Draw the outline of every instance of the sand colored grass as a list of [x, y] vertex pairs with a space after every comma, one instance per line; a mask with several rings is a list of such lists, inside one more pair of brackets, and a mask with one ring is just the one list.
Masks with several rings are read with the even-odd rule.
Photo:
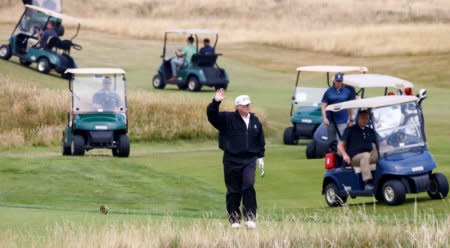
[[[15, 83], [0, 74], [0, 106], [3, 106], [0, 110], [0, 148], [17, 147], [28, 145], [36, 146], [45, 145], [58, 145], [62, 138], [62, 131], [66, 123], [66, 116], [70, 108], [70, 95], [68, 90], [47, 89], [32, 87], [20, 83]], [[177, 96], [168, 96], [162, 93], [156, 93], [145, 91], [132, 90], [128, 92], [129, 124], [129, 136], [134, 141], [154, 141], [184, 139], [208, 139], [217, 137], [217, 132], [208, 122], [206, 116], [206, 107], [209, 101], [193, 98], [188, 94]], [[260, 118], [267, 128], [266, 116], [263, 110], [256, 108], [254, 110]], [[233, 105], [228, 101], [222, 105], [221, 110], [233, 111]]]
[[150, 217], [147, 224], [140, 225], [130, 224], [108, 224], [99, 228], [87, 225], [77, 225], [69, 222], [57, 224], [47, 229], [47, 233], [41, 239], [35, 238], [26, 233], [19, 235], [13, 232], [7, 232], [0, 236], [2, 244], [25, 244], [38, 247], [147, 247], [306, 247], [449, 247], [450, 219], [438, 220], [432, 215], [420, 216], [413, 222], [407, 219], [400, 218], [392, 220], [387, 219], [380, 221], [367, 215], [362, 211], [352, 211], [348, 213], [337, 211], [335, 215], [327, 214], [329, 221], [319, 220], [311, 220], [305, 221], [294, 216], [286, 216], [282, 221], [266, 220], [258, 221], [258, 227], [254, 230], [243, 229], [233, 231], [225, 221], [202, 219], [186, 220], [182, 222], [169, 218], [154, 221]]
[[[243, 2], [238, 0], [222, 1], [206, 1], [158, 0], [154, 1], [146, 0], [112, 1], [101, 0], [97, 1], [64, 1], [64, 9], [66, 13], [82, 18], [84, 28], [130, 37], [146, 39], [161, 40], [166, 29], [175, 27], [184, 28], [212, 28], [221, 32], [221, 41], [226, 43], [245, 42], [267, 44], [289, 48], [358, 56], [438, 54], [450, 52], [450, 25], [450, 4], [444, 0], [421, 1], [393, 0], [383, 1], [331, 0], [308, 1], [292, 0], [279, 1], [273, 0], [252, 0]], [[5, 7], [0, 10], [0, 23], [13, 23], [18, 19], [22, 7], [20, 3], [3, 0]], [[10, 13], [17, 13], [16, 17]]]

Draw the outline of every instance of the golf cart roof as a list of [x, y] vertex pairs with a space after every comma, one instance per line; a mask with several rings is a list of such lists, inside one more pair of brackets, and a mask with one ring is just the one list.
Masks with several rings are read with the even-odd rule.
[[400, 95], [398, 96], [383, 96], [361, 99], [348, 101], [334, 104], [327, 106], [326, 110], [335, 112], [340, 111], [345, 109], [364, 108], [375, 108], [405, 103], [410, 102], [414, 102], [419, 99], [415, 96]]
[[297, 71], [318, 72], [331, 72], [335, 73], [342, 72], [342, 73], [347, 72], [359, 72], [363, 73], [368, 71], [368, 67], [358, 66], [348, 66], [328, 65], [314, 65], [312, 66], [305, 66], [299, 67], [298, 66]]
[[77, 74], [120, 74], [125, 74], [125, 72], [123, 69], [119, 68], [78, 68], [74, 69], [68, 69], [64, 72], [66, 73]]
[[48, 9], [26, 4], [25, 7], [28, 8], [41, 12], [49, 16], [55, 17], [61, 19], [71, 21], [78, 23], [80, 23], [80, 20], [74, 17], [56, 12]]
[[400, 89], [408, 88], [412, 88], [415, 86], [410, 82], [406, 81], [406, 80], [391, 76], [387, 75], [377, 74], [354, 74], [350, 75], [344, 75], [344, 84], [355, 87], [361, 88], [365, 88], [388, 87]]
[[171, 33], [188, 34], [204, 34], [217, 35], [218, 33], [217, 31], [205, 29], [170, 29], [165, 32], [167, 33]]

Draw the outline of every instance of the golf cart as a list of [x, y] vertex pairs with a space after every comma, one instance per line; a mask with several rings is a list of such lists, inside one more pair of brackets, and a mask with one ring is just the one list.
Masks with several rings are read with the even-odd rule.
[[[414, 87], [412, 83], [403, 79], [387, 75], [377, 74], [353, 74], [344, 76], [344, 84], [353, 87], [356, 93], [358, 98], [365, 98], [368, 93], [379, 96], [382, 95], [412, 95], [412, 88]], [[308, 159], [321, 158], [331, 149], [336, 149], [334, 143], [332, 148], [330, 148], [328, 139], [327, 128], [326, 124], [321, 124], [315, 131], [312, 140], [308, 143], [305, 154]], [[369, 88], [371, 92], [368, 92]], [[356, 115], [356, 112], [352, 113]], [[355, 119], [353, 115], [353, 120]]]
[[370, 196], [374, 195], [376, 199], [389, 205], [403, 204], [407, 193], [427, 192], [431, 199], [441, 199], [447, 196], [449, 188], [447, 179], [442, 173], [433, 173], [436, 163], [427, 147], [424, 125], [424, 117], [422, 111], [421, 102], [426, 98], [426, 90], [421, 90], [417, 97], [404, 95], [394, 96], [381, 96], [344, 102], [328, 106], [327, 110], [334, 112], [349, 109], [359, 110], [364, 109], [368, 110], [370, 118], [368, 126], [376, 131], [376, 145], [378, 156], [378, 160], [375, 168], [372, 168], [373, 182], [374, 188], [366, 191], [360, 173], [360, 168], [347, 165], [339, 155], [334, 152], [326, 155], [325, 164], [326, 171], [323, 179], [322, 192], [328, 205], [333, 207], [344, 204], [349, 196], [353, 198], [360, 196]]
[[[211, 41], [211, 45], [215, 50], [218, 40], [218, 33], [215, 31], [200, 29], [173, 29], [165, 31], [163, 51], [161, 56], [162, 60], [162, 63], [158, 70], [157, 75], [153, 76], [152, 83], [153, 87], [157, 89], [164, 89], [167, 84], [173, 84], [182, 90], [188, 89], [190, 91], [200, 91], [203, 86], [215, 87], [217, 89], [222, 88], [227, 89], [229, 82], [227, 72], [217, 64], [217, 58], [223, 54], [216, 54], [218, 53], [205, 55], [199, 54], [199, 43], [201, 38], [208, 38], [215, 37], [215, 41]], [[196, 54], [193, 55], [190, 62], [185, 61], [183, 65], [177, 70], [177, 74], [172, 76], [171, 61], [174, 57], [175, 48], [179, 48], [179, 44], [177, 47], [169, 44], [169, 37], [175, 35], [179, 42], [180, 36], [184, 40], [188, 36], [193, 37]], [[175, 80], [170, 79], [175, 76]]]
[[301, 80], [304, 85], [306, 81], [300, 78], [300, 74], [306, 72], [321, 73], [325, 73], [325, 83], [329, 88], [332, 84], [332, 74], [330, 77], [330, 73], [334, 74], [340, 72], [342, 73], [353, 72], [365, 73], [369, 70], [365, 67], [357, 66], [344, 66], [322, 65], [317, 65], [315, 66], [306, 66], [297, 68], [297, 76], [294, 91], [292, 98], [290, 113], [291, 121], [293, 125], [285, 129], [283, 137], [284, 144], [290, 145], [298, 143], [298, 140], [302, 138], [307, 139], [311, 139], [315, 131], [322, 122], [321, 105], [322, 96], [327, 89], [323, 87], [317, 88], [303, 86], [299, 86]]
[[[9, 39], [9, 43], [0, 46], [0, 58], [7, 60], [13, 56], [17, 56], [21, 65], [28, 66], [32, 63], [37, 62], [37, 71], [47, 74], [53, 69], [64, 77], [65, 70], [69, 68], [75, 68], [76, 64], [74, 60], [70, 55], [71, 48], [82, 50], [81, 46], [71, 42], [78, 34], [80, 27], [80, 22], [75, 18], [43, 8], [31, 5], [25, 5], [25, 10], [13, 31]], [[54, 23], [56, 33], [58, 34], [58, 37], [51, 37], [47, 43], [47, 47], [40, 47], [39, 35], [47, 26], [48, 21]], [[75, 35], [69, 40], [61, 40], [60, 38], [64, 33], [63, 20], [77, 23], [77, 29]]]
[[63, 132], [62, 151], [63, 155], [84, 155], [86, 150], [97, 148], [101, 148], [112, 149], [113, 156], [124, 157], [128, 157], [130, 150], [130, 142], [127, 134], [128, 130], [128, 112], [127, 105], [125, 73], [122, 69], [114, 68], [82, 68], [78, 69], [70, 69], [66, 70], [69, 80], [69, 89], [72, 94], [71, 105], [71, 111], [67, 113], [67, 124]]

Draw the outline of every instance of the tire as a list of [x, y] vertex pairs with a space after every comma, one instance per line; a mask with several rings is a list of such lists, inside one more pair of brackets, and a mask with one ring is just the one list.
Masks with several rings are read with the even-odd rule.
[[406, 196], [406, 192], [405, 187], [399, 180], [387, 180], [383, 185], [381, 191], [382, 198], [383, 202], [384, 202], [389, 205], [398, 205], [402, 204], [405, 200]]
[[197, 78], [194, 76], [192, 76], [188, 78], [187, 85], [188, 90], [193, 91], [191, 92], [195, 92], [200, 91], [200, 90], [202, 86], [199, 82]]
[[1, 45], [0, 48], [0, 58], [6, 60], [10, 59], [12, 55], [11, 49], [9, 45]]
[[338, 191], [336, 184], [332, 182], [329, 182], [325, 187], [324, 192], [324, 196], [325, 200], [328, 205], [328, 206], [333, 207], [342, 206], [346, 203], [348, 196], [346, 195], [339, 194]]
[[32, 62], [28, 60], [23, 58], [19, 58], [19, 61], [21, 65], [25, 66], [29, 66]]
[[298, 140], [296, 136], [295, 137], [294, 127], [289, 127], [284, 130], [283, 140], [284, 144], [289, 145], [293, 145], [298, 144]]
[[117, 148], [112, 148], [112, 153], [113, 157], [119, 156], [118, 155], [118, 153]]
[[37, 70], [42, 73], [47, 74], [48, 74], [51, 68], [51, 66], [49, 60], [46, 58], [40, 58], [37, 62]]
[[130, 144], [129, 139], [127, 135], [123, 134], [124, 135], [120, 135], [119, 140], [117, 147], [117, 156], [120, 157], [128, 157], [130, 152]]
[[71, 146], [71, 153], [76, 156], [83, 156], [85, 153], [85, 143], [84, 138], [80, 135], [74, 135], [73, 138]]
[[67, 147], [65, 143], [64, 142], [64, 134], [63, 132], [62, 145], [62, 155], [65, 156], [72, 155], [72, 150], [70, 145], [68, 146]]
[[312, 159], [317, 158], [316, 149], [316, 144], [315, 140], [311, 140], [313, 141], [309, 142], [306, 148], [305, 154], [307, 159]]
[[159, 75], [155, 75], [152, 80], [152, 84], [155, 89], [164, 89], [166, 85], [165, 83]]
[[449, 188], [448, 182], [446, 176], [440, 173], [435, 173], [430, 176], [430, 188], [427, 192], [431, 199], [441, 199], [445, 198], [448, 194]]

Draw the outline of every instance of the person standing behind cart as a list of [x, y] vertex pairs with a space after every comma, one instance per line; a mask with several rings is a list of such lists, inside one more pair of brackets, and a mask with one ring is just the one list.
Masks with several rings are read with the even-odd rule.
[[328, 140], [328, 144], [336, 151], [337, 137], [337, 131], [341, 136], [347, 126], [351, 126], [352, 122], [351, 118], [352, 116], [352, 109], [343, 110], [336, 112], [326, 111], [327, 106], [333, 104], [339, 103], [355, 99], [355, 91], [350, 88], [345, 86], [343, 82], [344, 78], [344, 74], [339, 72], [335, 74], [333, 85], [328, 89], [327, 89], [322, 98], [322, 113], [323, 123], [327, 126]]
[[256, 116], [250, 112], [250, 100], [249, 96], [245, 95], [238, 96], [235, 100], [236, 111], [232, 112], [219, 112], [219, 106], [224, 98], [224, 89], [218, 89], [212, 101], [207, 108], [207, 114], [208, 120], [219, 132], [219, 147], [224, 151], [223, 160], [225, 184], [227, 189], [226, 198], [226, 206], [230, 223], [232, 228], [240, 228], [241, 213], [240, 209], [241, 199], [243, 204], [243, 214], [247, 228], [252, 229], [256, 228], [256, 212], [257, 208], [256, 193], [254, 188], [256, 164], [258, 160], [258, 166], [262, 171], [261, 176], [264, 176], [264, 163], [263, 159], [265, 151], [265, 140], [262, 125]]

